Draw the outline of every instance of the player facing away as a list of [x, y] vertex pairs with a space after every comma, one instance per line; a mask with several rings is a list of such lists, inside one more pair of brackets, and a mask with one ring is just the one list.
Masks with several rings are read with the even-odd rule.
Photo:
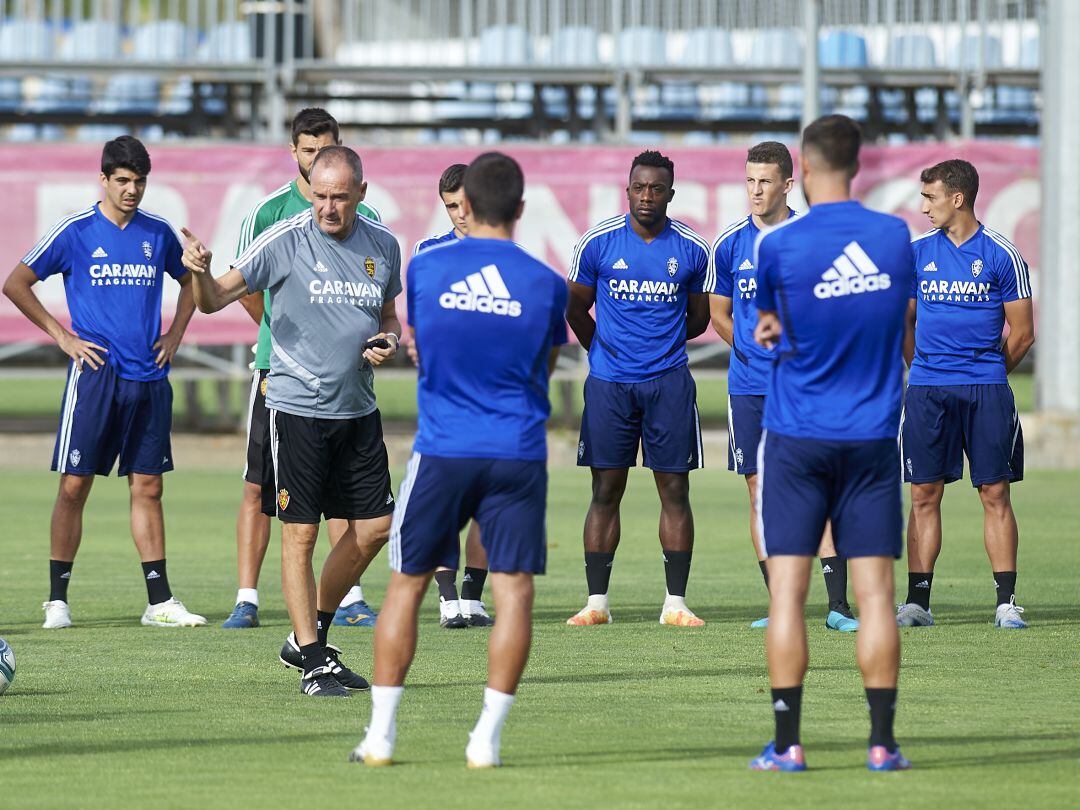
[[[259, 291], [241, 299], [241, 303], [259, 325], [259, 330], [250, 397], [243, 493], [237, 520], [237, 560], [239, 587], [233, 611], [223, 624], [223, 628], [240, 629], [259, 626], [258, 611], [260, 602], [257, 587], [261, 566], [269, 543], [271, 519], [263, 513], [261, 491], [263, 475], [264, 436], [268, 434], [265, 398], [271, 353], [269, 292]], [[259, 202], [243, 221], [236, 256], [242, 255], [251, 243], [272, 225], [311, 208], [310, 168], [318, 151], [327, 146], [340, 144], [338, 124], [330, 114], [320, 108], [307, 108], [297, 113], [292, 123], [290, 150], [297, 163], [298, 175]], [[376, 614], [365, 602], [358, 580], [341, 601], [333, 621], [338, 626], [373, 626]], [[347, 521], [327, 520], [327, 533], [332, 547], [347, 531]], [[356, 212], [369, 219], [380, 222], [379, 213], [361, 200]]]
[[912, 278], [909, 233], [903, 220], [865, 209], [851, 197], [851, 181], [857, 171], [861, 133], [855, 121], [832, 114], [814, 121], [803, 133], [800, 164], [810, 211], [758, 236], [755, 263], [758, 273], [756, 342], [777, 355], [768, 387], [758, 461], [759, 535], [770, 575], [770, 609], [766, 650], [776, 728], [775, 738], [750, 765], [755, 770], [801, 771], [807, 768], [799, 736], [802, 690], [808, 659], [804, 610], [812, 563], [827, 521], [831, 521], [837, 552], [847, 560], [861, 613], [855, 653], [863, 676], [871, 723], [867, 764], [871, 771], [908, 769], [893, 734], [899, 663], [899, 635], [893, 613], [893, 563], [902, 553], [902, 504], [896, 436], [903, 392], [906, 299]]
[[[481, 543], [477, 524], [473, 520], [469, 526], [466, 542], [466, 560], [460, 597], [456, 585], [456, 569], [441, 567], [437, 569], [434, 576], [438, 590], [440, 606], [440, 626], [449, 629], [458, 629], [470, 626], [491, 626], [494, 622], [483, 604], [482, 595], [488, 571], [485, 551]], [[440, 176], [438, 187], [439, 195], [452, 226], [449, 230], [416, 243], [413, 256], [433, 246], [449, 243], [464, 238], [468, 231], [468, 226], [464, 213], [464, 195], [463, 180], [467, 166], [463, 164], [452, 164]], [[414, 364], [418, 364], [418, 354], [411, 336], [406, 347]]]
[[588, 351], [590, 371], [584, 387], [584, 405], [577, 464], [592, 468], [592, 498], [583, 529], [588, 597], [585, 607], [566, 622], [574, 627], [612, 622], [607, 593], [614, 556], [620, 540], [620, 507], [630, 467], [636, 466], [638, 446], [642, 445], [644, 466], [652, 469], [661, 504], [659, 533], [666, 575], [666, 596], [660, 615], [660, 624], [696, 627], [705, 624], [684, 603], [694, 540], [693, 516], [689, 499], [689, 470], [703, 466], [700, 427], [696, 402], [696, 386], [688, 368], [685, 341], [702, 334], [709, 324], [709, 302], [704, 290], [710, 252], [708, 243], [684, 224], [667, 216], [667, 207], [674, 195], [674, 164], [658, 152], [645, 151], [633, 160], [626, 192], [630, 213], [603, 220], [582, 237], [574, 252], [568, 276], [569, 298], [566, 318], [582, 346]]
[[[327, 146], [316, 155], [310, 171], [313, 207], [268, 229], [216, 280], [210, 273], [211, 253], [188, 231], [183, 262], [194, 272], [195, 302], [203, 312], [214, 312], [250, 293], [270, 289], [273, 350], [266, 397], [270, 435], [264, 457], [264, 494], [273, 495], [273, 510], [282, 525], [282, 590], [293, 628], [280, 654], [282, 663], [302, 671], [301, 693], [314, 696], [347, 696], [347, 689], [367, 689], [367, 681], [341, 664], [338, 649], [327, 644], [327, 634], [339, 601], [386, 542], [394, 506], [380, 416], [375, 401], [373, 369], [395, 355], [400, 329], [393, 300], [400, 292], [400, 250], [393, 234], [382, 225], [356, 214], [366, 188], [360, 157], [347, 147]], [[347, 530], [325, 560], [317, 592], [311, 559], [322, 517], [347, 521]]]
[[[911, 368], [906, 392], [901, 447], [905, 480], [911, 483], [912, 508], [908, 525], [908, 591], [905, 603], [898, 608], [897, 621], [901, 626], [926, 626], [934, 623], [930, 608], [931, 585], [942, 541], [941, 502], [945, 485], [962, 477], [965, 450], [972, 484], [978, 489], [984, 512], [984, 540], [996, 586], [995, 627], [1019, 630], [1027, 626], [1015, 601], [1017, 569], [1018, 528], [1011, 501], [1011, 483], [1023, 479], [1023, 435], [1007, 375], [1019, 364], [1035, 341], [1029, 268], [1014, 245], [1000, 234], [977, 221], [974, 206], [980, 182], [975, 167], [963, 160], [948, 160], [921, 172], [923, 210], [935, 228], [913, 241], [915, 277], [908, 316], [914, 321], [914, 344], [906, 347]], [[1009, 323], [1009, 336], [1002, 341], [1003, 324]]]
[[[173, 470], [171, 443], [172, 391], [168, 378], [169, 367], [194, 311], [190, 274], [182, 267], [180, 242], [167, 221], [140, 209], [152, 163], [143, 144], [129, 135], [107, 142], [102, 152], [100, 180], [103, 200], [58, 222], [24, 257], [5, 281], [4, 292], [28, 319], [47, 333], [71, 359], [52, 464], [61, 477], [50, 526], [50, 597], [44, 604], [46, 630], [72, 625], [67, 591], [82, 535], [82, 515], [96, 475], [108, 475], [119, 458], [118, 474], [129, 478], [132, 535], [141, 561], [149, 599], [141, 624], [160, 626], [204, 626], [206, 619], [187, 610], [173, 594], [167, 577], [162, 499], [163, 473]], [[44, 308], [31, 287], [54, 274], [62, 274], [72, 327], [67, 330]], [[166, 274], [181, 284], [172, 326], [161, 333], [161, 303]]]
[[374, 766], [391, 764], [396, 740], [396, 714], [417, 641], [417, 612], [434, 571], [440, 566], [456, 568], [460, 556], [459, 532], [470, 518], [477, 522], [490, 565], [492, 589], [498, 618], [489, 640], [488, 677], [481, 714], [465, 750], [468, 767], [494, 767], [500, 764], [500, 734], [528, 657], [531, 640], [534, 575], [544, 573], [546, 562], [546, 421], [549, 414], [548, 379], [560, 345], [567, 341], [564, 314], [567, 293], [563, 277], [510, 241], [523, 208], [524, 177], [516, 161], [501, 153], [486, 153], [471, 162], [464, 179], [469, 236], [414, 256], [407, 276], [409, 317], [420, 354], [418, 432], [392, 525], [390, 550], [391, 577], [375, 633], [375, 666], [371, 716], [366, 735], [349, 758]]
[[[750, 532], [761, 571], [768, 588], [768, 573], [758, 536], [756, 495], [757, 477], [756, 449], [760, 440], [765, 395], [773, 361], [772, 354], [756, 344], [752, 336], [758, 319], [755, 301], [757, 286], [757, 269], [753, 261], [754, 242], [761, 232], [797, 215], [786, 202], [793, 184], [793, 162], [787, 147], [777, 141], [759, 143], [749, 150], [746, 163], [746, 187], [751, 213], [723, 230], [712, 247], [713, 262], [705, 287], [710, 296], [711, 319], [717, 334], [731, 346], [728, 379], [728, 468], [745, 477], [750, 499]], [[828, 526], [818, 551], [829, 600], [826, 628], [853, 633], [858, 627], [847, 600], [847, 564], [837, 555]], [[751, 627], [762, 628], [768, 625], [767, 617], [752, 622]]]

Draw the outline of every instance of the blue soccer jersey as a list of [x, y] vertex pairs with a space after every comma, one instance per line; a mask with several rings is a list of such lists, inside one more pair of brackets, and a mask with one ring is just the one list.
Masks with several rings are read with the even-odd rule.
[[1007, 383], [1004, 355], [1001, 350], [1005, 303], [1032, 297], [1028, 267], [1014, 245], [998, 233], [981, 225], [976, 233], [959, 247], [954, 245], [945, 233], [936, 229], [916, 238], [912, 244], [914, 255], [914, 276], [910, 295], [916, 301], [917, 315], [915, 356], [909, 376], [909, 385], [945, 385], [998, 384]]
[[575, 249], [568, 277], [569, 281], [596, 288], [595, 318], [596, 330], [589, 352], [590, 375], [611, 382], [634, 383], [655, 378], [686, 364], [686, 318], [688, 293], [703, 293], [709, 265], [709, 244], [682, 222], [670, 219], [664, 230], [648, 244], [632, 229], [629, 213], [603, 221], [584, 235]]
[[[758, 287], [757, 270], [753, 260], [755, 242], [761, 230], [754, 224], [753, 216], [749, 215], [727, 227], [715, 241], [712, 251], [713, 261], [705, 286], [705, 292], [733, 299], [733, 344], [729, 363], [728, 390], [731, 395], [765, 395], [774, 354], [757, 345], [753, 337], [758, 317], [754, 301]], [[789, 209], [789, 218], [797, 215]]]
[[546, 460], [546, 421], [551, 410], [548, 395], [548, 361], [552, 347], [566, 343], [565, 309], [568, 291], [561, 275], [510, 241], [468, 237], [420, 252], [411, 261], [407, 278], [408, 318], [414, 332], [420, 359], [418, 398], [419, 419], [414, 452], [447, 457]]
[[455, 241], [459, 238], [454, 228], [447, 232], [439, 235], [429, 237], [417, 243], [414, 248], [413, 254], [414, 256], [422, 251], [435, 246]]
[[867, 210], [855, 200], [813, 206], [810, 211], [758, 236], [756, 249], [758, 272], [757, 308], [777, 312], [784, 327], [766, 397], [764, 428], [783, 435], [828, 440], [869, 440], [897, 437], [905, 373], [902, 349], [908, 293], [912, 275], [910, 237], [906, 224], [899, 218]]
[[156, 380], [166, 376], [169, 368], [157, 368], [153, 345], [160, 337], [163, 275], [167, 273], [177, 280], [188, 272], [181, 263], [182, 247], [171, 226], [163, 219], [139, 209], [122, 230], [104, 215], [96, 205], [60, 220], [22, 260], [42, 280], [59, 273], [63, 275], [72, 331], [81, 338], [108, 348], [107, 361], [121, 378], [138, 381]]

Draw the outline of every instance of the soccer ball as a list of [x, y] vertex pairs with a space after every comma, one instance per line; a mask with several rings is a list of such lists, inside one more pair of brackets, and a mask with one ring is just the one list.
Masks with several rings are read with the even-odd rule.
[[0, 694], [4, 693], [12, 683], [15, 677], [16, 665], [15, 656], [13, 651], [9, 644], [2, 638], [0, 638]]

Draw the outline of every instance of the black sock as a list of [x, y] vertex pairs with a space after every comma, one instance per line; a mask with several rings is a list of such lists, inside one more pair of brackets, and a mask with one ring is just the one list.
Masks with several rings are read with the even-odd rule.
[[168, 582], [165, 559], [141, 563], [148, 593], [148, 600], [150, 604], [159, 604], [172, 598], [172, 593]]
[[799, 736], [801, 712], [801, 701], [803, 688], [801, 685], [796, 687], [783, 688], [771, 690], [775, 719], [775, 749], [778, 754], [784, 754], [791, 745], [799, 744]]
[[1015, 588], [1017, 572], [1013, 571], [1008, 571], [1004, 572], [993, 572], [996, 587], [997, 605], [1008, 604], [1012, 599], [1015, 593]]
[[769, 577], [767, 568], [766, 561], [760, 559], [758, 562], [767, 590], [768, 590], [769, 586]]
[[585, 561], [586, 575], [589, 595], [607, 595], [612, 567], [615, 553], [585, 552]]
[[893, 730], [897, 695], [897, 689], [875, 688], [866, 688], [865, 690], [871, 721], [871, 729], [869, 743], [871, 747], [879, 745], [885, 746], [889, 753], [894, 753], [898, 749]]
[[692, 551], [677, 551], [663, 550], [662, 554], [664, 559], [667, 593], [673, 596], [685, 597], [686, 589], [691, 565]]
[[318, 642], [304, 645], [299, 647], [303, 660], [304, 673], [306, 675], [315, 669], [324, 665], [326, 660], [326, 655], [324, 645]]
[[439, 592], [440, 598], [444, 601], [455, 601], [459, 598], [455, 582], [456, 574], [456, 570], [441, 570], [435, 572], [434, 576]]
[[929, 610], [931, 590], [934, 575], [933, 572], [919, 573], [921, 572], [909, 572], [908, 577], [908, 590], [906, 602], [920, 605], [924, 610]]
[[317, 611], [317, 622], [316, 626], [317, 632], [317, 640], [319, 645], [325, 647], [327, 643], [328, 633], [336, 612], [329, 612]]
[[478, 601], [482, 600], [482, 595], [488, 571], [482, 568], [477, 568], [466, 566], [464, 570], [461, 591], [461, 596], [462, 600]]
[[73, 562], [68, 562], [49, 559], [50, 579], [50, 594], [49, 601], [60, 601], [67, 602], [67, 593], [73, 565]]
[[838, 556], [820, 558], [824, 580], [827, 590], [830, 610], [838, 610], [842, 613], [849, 614], [850, 610], [847, 600], [847, 572], [846, 561]]

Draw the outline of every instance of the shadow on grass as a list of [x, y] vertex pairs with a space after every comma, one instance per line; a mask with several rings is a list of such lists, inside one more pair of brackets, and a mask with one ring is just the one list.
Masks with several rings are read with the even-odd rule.
[[40, 757], [51, 757], [93, 755], [108, 755], [133, 752], [144, 753], [154, 751], [171, 751], [178, 748], [192, 749], [203, 748], [209, 749], [246, 748], [259, 744], [276, 745], [282, 742], [299, 743], [322, 742], [326, 740], [326, 734], [313, 732], [300, 734], [275, 734], [273, 738], [260, 741], [249, 737], [163, 737], [156, 739], [105, 739], [90, 741], [66, 741], [60, 746], [55, 741], [23, 747], [14, 744], [0, 745], [0, 757], [6, 762], [21, 759], [32, 759]]

